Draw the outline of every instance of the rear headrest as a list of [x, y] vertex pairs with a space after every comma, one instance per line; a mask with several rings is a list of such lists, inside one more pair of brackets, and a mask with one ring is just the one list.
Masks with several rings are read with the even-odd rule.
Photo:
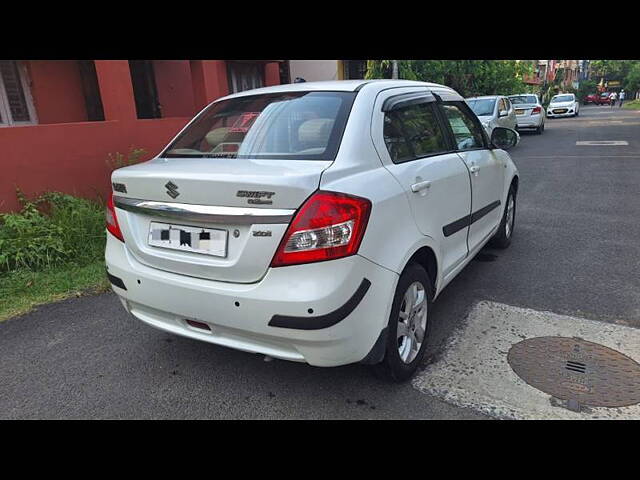
[[329, 118], [320, 118], [308, 120], [301, 124], [298, 131], [298, 138], [300, 143], [304, 144], [306, 148], [321, 147], [326, 146], [333, 126], [334, 120]]
[[228, 132], [231, 127], [223, 127], [212, 130], [206, 134], [205, 138], [207, 142], [210, 146], [214, 147], [223, 141]]

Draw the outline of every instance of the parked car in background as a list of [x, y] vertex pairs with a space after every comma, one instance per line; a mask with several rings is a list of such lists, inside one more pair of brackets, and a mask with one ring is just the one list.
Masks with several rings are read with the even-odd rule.
[[611, 104], [611, 100], [610, 96], [612, 92], [604, 92], [599, 95], [597, 104], [600, 105], [609, 105]]
[[490, 139], [462, 97], [449, 87], [431, 83], [395, 80], [293, 83], [245, 91], [216, 100], [190, 122], [155, 159], [112, 172], [113, 193], [107, 205], [107, 240], [105, 257], [108, 277], [125, 309], [144, 323], [178, 335], [254, 353], [319, 366], [335, 366], [357, 362], [371, 364], [397, 381], [409, 378], [421, 362], [426, 350], [433, 301], [487, 242], [504, 249], [512, 242], [519, 179], [517, 169], [506, 150], [518, 142], [516, 131], [496, 126]]
[[537, 134], [541, 134], [544, 130], [544, 124], [545, 118], [544, 109], [537, 95], [533, 94], [520, 94], [518, 95], [512, 95], [508, 97], [512, 104], [515, 111], [518, 129], [533, 129]]
[[573, 93], [566, 94], [561, 94], [553, 96], [547, 108], [547, 117], [552, 118], [557, 117], [578, 116], [580, 105]]
[[600, 95], [598, 93], [594, 93], [594, 94], [587, 95], [584, 100], [584, 104], [587, 104], [592, 103], [597, 105], [598, 104], [599, 104]]
[[490, 137], [494, 128], [498, 126], [516, 130], [517, 123], [515, 111], [509, 99], [504, 96], [483, 96], [479, 97], [466, 98], [466, 102], [478, 117], [485, 129]]

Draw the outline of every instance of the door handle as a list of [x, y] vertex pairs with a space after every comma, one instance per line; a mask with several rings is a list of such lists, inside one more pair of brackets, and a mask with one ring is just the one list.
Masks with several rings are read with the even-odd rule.
[[469, 171], [475, 175], [479, 172], [480, 168], [480, 167], [476, 165], [473, 165], [469, 167]]
[[429, 189], [431, 185], [431, 181], [422, 181], [411, 185], [411, 188], [412, 192], [417, 193], [423, 190], [428, 189]]

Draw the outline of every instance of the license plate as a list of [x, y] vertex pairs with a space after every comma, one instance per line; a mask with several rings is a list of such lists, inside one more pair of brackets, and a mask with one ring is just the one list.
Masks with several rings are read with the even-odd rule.
[[228, 233], [226, 230], [216, 229], [151, 222], [148, 241], [149, 245], [151, 246], [221, 257], [226, 257], [227, 253], [227, 243]]
[[559, 114], [563, 114], [563, 113], [567, 112], [567, 109], [556, 109], [552, 111], [554, 112], [553, 113]]
[[516, 109], [515, 111], [516, 115], [521, 115], [525, 113], [525, 110], [521, 109]]

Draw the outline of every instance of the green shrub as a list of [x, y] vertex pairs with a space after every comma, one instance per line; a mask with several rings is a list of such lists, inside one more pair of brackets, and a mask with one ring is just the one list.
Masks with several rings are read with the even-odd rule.
[[65, 264], [84, 265], [100, 258], [104, 254], [105, 234], [104, 206], [92, 201], [57, 192], [47, 193], [33, 200], [29, 200], [19, 191], [18, 197], [23, 207], [19, 213], [0, 214], [0, 272], [21, 269], [40, 270]]
[[125, 155], [119, 152], [115, 152], [114, 154], [108, 153], [109, 158], [107, 162], [108, 167], [112, 170], [136, 164], [141, 162], [143, 156], [147, 153], [144, 149], [140, 148], [136, 148], [130, 147], [126, 157]]

